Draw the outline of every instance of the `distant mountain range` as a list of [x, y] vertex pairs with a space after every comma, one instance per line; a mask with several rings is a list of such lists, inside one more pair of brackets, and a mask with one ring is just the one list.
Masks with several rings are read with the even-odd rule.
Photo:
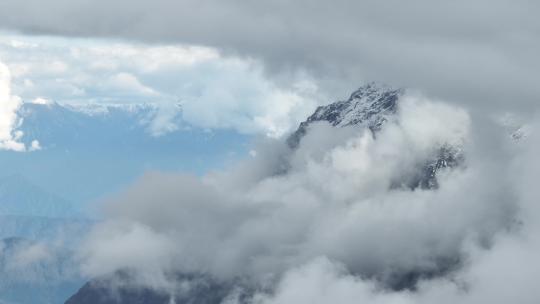
[[62, 302], [83, 284], [83, 279], [77, 275], [77, 269], [70, 250], [61, 246], [48, 245], [44, 243], [20, 238], [0, 239], [0, 303], [4, 304], [57, 304]]
[[47, 241], [61, 241], [66, 245], [78, 242], [79, 238], [86, 233], [94, 222], [93, 220], [78, 218], [74, 219], [64, 218], [55, 218], [34, 216], [0, 215], [0, 239], [14, 237], [32, 240]]
[[33, 140], [39, 140], [42, 150], [26, 153], [0, 151], [0, 178], [19, 175], [48, 192], [61, 197], [79, 206], [103, 197], [129, 184], [136, 178], [147, 170], [179, 171], [196, 174], [224, 166], [247, 155], [251, 136], [243, 135], [231, 130], [205, 130], [185, 124], [182, 120], [179, 107], [163, 109], [152, 104], [108, 105], [93, 104], [73, 105], [24, 103], [18, 111], [23, 122], [19, 129], [24, 132], [23, 140], [28, 144]]
[[[24, 120], [20, 130], [24, 132], [24, 139], [29, 140], [38, 139], [44, 147], [52, 148], [62, 146], [66, 148], [86, 147], [100, 144], [122, 142], [127, 138], [133, 142], [135, 135], [137, 140], [144, 141], [151, 137], [141, 135], [151, 135], [153, 123], [160, 112], [160, 108], [154, 104], [59, 104], [54, 102], [46, 104], [24, 103], [17, 113]], [[170, 109], [171, 114], [168, 118], [168, 124], [180, 128], [182, 123], [180, 116], [180, 107]]]
[[21, 175], [12, 175], [0, 179], [0, 303], [21, 304], [31, 304], [35, 303], [54, 304], [60, 303], [69, 295], [79, 288], [83, 282], [77, 274], [77, 267], [72, 258], [71, 249], [89, 229], [93, 221], [83, 218], [77, 207], [70, 202], [37, 186]]
[[56, 218], [60, 217], [67, 218], [72, 218], [79, 217], [80, 213], [72, 203], [34, 184], [20, 174], [16, 174], [0, 178], [0, 215], [30, 216], [43, 217], [51, 217]]

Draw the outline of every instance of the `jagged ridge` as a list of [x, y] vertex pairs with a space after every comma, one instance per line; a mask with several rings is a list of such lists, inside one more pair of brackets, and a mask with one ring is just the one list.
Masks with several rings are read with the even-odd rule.
[[289, 137], [288, 142], [291, 147], [295, 148], [306, 133], [309, 126], [315, 122], [325, 121], [336, 127], [342, 127], [354, 125], [366, 127], [375, 132], [379, 130], [386, 121], [396, 113], [397, 109], [397, 101], [403, 94], [405, 90], [399, 89], [395, 89], [389, 86], [373, 83], [369, 83], [352, 93], [349, 99], [318, 107], [314, 113], [305, 121], [301, 123], [298, 129]]
[[[371, 82], [361, 87], [350, 95], [349, 99], [318, 107], [314, 113], [305, 121], [301, 123], [299, 127], [287, 140], [289, 147], [296, 149], [312, 124], [316, 122], [327, 122], [335, 127], [341, 127], [354, 126], [368, 128], [374, 135], [382, 129], [385, 123], [392, 119], [396, 114], [399, 108], [399, 100], [405, 94], [405, 89], [394, 88], [387, 85]], [[434, 189], [438, 187], [436, 175], [439, 170], [446, 168], [454, 168], [463, 162], [463, 156], [460, 148], [446, 145], [439, 147], [434, 147], [436, 152], [431, 158], [426, 160], [418, 169], [416, 173], [401, 180], [394, 181], [392, 187], [400, 187]]]

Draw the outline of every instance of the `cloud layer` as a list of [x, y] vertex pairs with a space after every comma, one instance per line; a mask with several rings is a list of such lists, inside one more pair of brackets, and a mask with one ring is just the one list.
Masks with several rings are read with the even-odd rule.
[[[325, 259], [317, 259], [288, 271], [279, 284], [275, 293], [259, 295], [255, 302], [267, 304], [288, 303], [356, 303], [360, 302], [405, 304], [442, 303], [506, 303], [510, 302], [535, 303], [540, 295], [534, 283], [540, 270], [536, 257], [540, 251], [539, 227], [540, 211], [536, 203], [539, 194], [532, 181], [538, 177], [538, 164], [531, 159], [532, 155], [539, 152], [539, 147], [534, 138], [515, 150], [516, 154], [504, 163], [495, 163], [499, 170], [505, 166], [510, 177], [505, 186], [512, 188], [515, 194], [515, 203], [521, 208], [515, 219], [520, 222], [519, 229], [499, 233], [495, 238], [493, 244], [483, 250], [473, 246], [466, 246], [467, 261], [461, 270], [451, 275], [431, 280], [424, 280], [415, 291], [395, 292], [381, 291], [373, 282], [352, 275], [343, 264]], [[454, 211], [463, 215], [464, 210]], [[482, 179], [488, 179], [487, 175], [482, 175]], [[533, 129], [538, 130], [538, 123]], [[538, 134], [534, 132], [536, 139]]]
[[[90, 276], [100, 276], [124, 269], [135, 270], [142, 285], [169, 290], [176, 284], [168, 280], [172, 273], [203, 273], [225, 281], [247, 278], [259, 292], [251, 300], [255, 303], [355, 303], [360, 299], [377, 303], [429, 303], [439, 298], [450, 303], [491, 297], [486, 290], [499, 283], [496, 273], [503, 270], [526, 283], [529, 275], [511, 267], [514, 255], [525, 255], [523, 263], [535, 264], [529, 250], [536, 250], [535, 232], [537, 208], [533, 204], [536, 191], [529, 188], [536, 174], [533, 168], [521, 168], [538, 148], [533, 139], [527, 138], [517, 143], [500, 126], [490, 121], [475, 120], [463, 109], [409, 94], [401, 103], [397, 119], [387, 124], [375, 139], [368, 131], [352, 127], [336, 129], [324, 124], [313, 125], [296, 150], [291, 150], [280, 141], [261, 144], [255, 158], [225, 172], [217, 172], [202, 179], [174, 174], [153, 173], [145, 176], [129, 189], [105, 204], [108, 219], [96, 227], [80, 250], [83, 272]], [[461, 168], [438, 172], [440, 188], [435, 190], [415, 190], [397, 185], [437, 152], [436, 148], [449, 143], [465, 150], [468, 159]], [[418, 290], [394, 291], [418, 282]], [[525, 283], [510, 291], [517, 294], [531, 285]], [[500, 153], [489, 153], [492, 144], [499, 145]], [[536, 291], [526, 290], [525, 303]]]
[[432, 1], [426, 0], [409, 1], [406, 5], [397, 0], [373, 1], [352, 1], [341, 0], [330, 3], [322, 1], [259, 1], [251, 3], [235, 1], [156, 0], [117, 1], [51, 0], [44, 7], [39, 0], [5, 0], [0, 5], [0, 26], [31, 33], [86, 37], [117, 37], [142, 41], [183, 43], [210, 46], [234, 54], [262, 59], [268, 72], [279, 71], [281, 75], [297, 69], [306, 71], [315, 76], [326, 89], [339, 88], [337, 96], [356, 87], [360, 81], [371, 80], [387, 81], [396, 86], [418, 88], [433, 96], [453, 101], [484, 107], [501, 107], [528, 110], [537, 106], [540, 90], [535, 83], [540, 62], [536, 55], [540, 50], [537, 36], [540, 26], [536, 13], [539, 9], [538, 2], [527, 0]]

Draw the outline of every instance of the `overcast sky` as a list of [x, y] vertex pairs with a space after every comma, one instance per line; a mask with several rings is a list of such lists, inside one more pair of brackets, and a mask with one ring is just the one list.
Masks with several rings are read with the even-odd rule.
[[35, 34], [52, 34], [85, 37], [114, 37], [149, 42], [161, 42], [202, 45], [218, 48], [222, 52], [263, 60], [267, 72], [280, 75], [274, 79], [285, 83], [291, 73], [303, 70], [313, 75], [331, 96], [340, 97], [363, 81], [383, 81], [395, 85], [420, 89], [430, 95], [456, 102], [483, 106], [492, 105], [529, 110], [537, 105], [540, 92], [537, 82], [540, 63], [536, 56], [540, 51], [540, 21], [538, 17], [540, 2], [531, 0], [466, 0], [448, 1], [414, 0], [406, 2], [395, 0], [338, 1], [279, 0], [269, 1], [121, 0], [114, 1], [96, 0], [22, 0], [5, 0], [0, 3], [0, 27]]
[[[513, 111], [530, 114], [537, 111], [539, 101], [540, 39], [539, 2], [530, 0], [505, 0], [447, 1], [411, 0], [404, 4], [399, 0], [331, 1], [276, 1], [114, 0], [5, 0], [0, 3], [0, 59], [11, 73], [10, 87], [14, 100], [52, 100], [62, 102], [157, 102], [162, 104], [183, 103], [185, 120], [195, 125], [211, 128], [230, 128], [240, 132], [280, 136], [289, 132], [318, 105], [345, 98], [364, 82], [373, 81], [418, 90], [429, 97], [464, 106], [475, 112], [485, 113]], [[2, 129], [4, 134], [11, 133], [18, 120], [12, 116]], [[2, 111], [11, 113], [18, 107], [13, 102]]]
[[[285, 134], [313, 111], [320, 97], [316, 96], [317, 88], [310, 78], [298, 77], [285, 86], [280, 86], [265, 75], [263, 65], [257, 61], [224, 56], [215, 48], [182, 45], [146, 44], [113, 40], [71, 38], [46, 36], [40, 37], [0, 32], [0, 58], [8, 68], [11, 75], [9, 85], [4, 82], [4, 86], [10, 87], [12, 93], [25, 102], [83, 104], [153, 103], [164, 107], [164, 113], [177, 110], [169, 105], [182, 104], [183, 118], [190, 124], [205, 128], [229, 128], [245, 134], [262, 134], [276, 137]], [[163, 133], [158, 127], [156, 134]], [[166, 129], [167, 121], [161, 124]]]

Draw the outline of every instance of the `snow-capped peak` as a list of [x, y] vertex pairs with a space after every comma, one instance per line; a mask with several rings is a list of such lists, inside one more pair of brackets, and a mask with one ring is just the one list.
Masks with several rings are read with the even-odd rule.
[[386, 120], [388, 115], [392, 115], [397, 111], [396, 102], [403, 92], [403, 89], [396, 89], [389, 86], [375, 83], [368, 83], [352, 93], [349, 99], [344, 101], [340, 101], [326, 106], [319, 107], [313, 115], [307, 120], [309, 122], [326, 120], [335, 126], [342, 126], [363, 124], [368, 127], [378, 129]]
[[349, 99], [318, 107], [314, 113], [305, 121], [301, 123], [297, 131], [290, 136], [288, 142], [291, 147], [295, 147], [306, 132], [308, 126], [312, 123], [320, 121], [325, 121], [336, 127], [342, 127], [352, 125], [364, 126], [374, 131], [379, 130], [384, 123], [397, 112], [397, 101], [404, 93], [404, 89], [397, 89], [384, 84], [370, 82], [352, 93]]

